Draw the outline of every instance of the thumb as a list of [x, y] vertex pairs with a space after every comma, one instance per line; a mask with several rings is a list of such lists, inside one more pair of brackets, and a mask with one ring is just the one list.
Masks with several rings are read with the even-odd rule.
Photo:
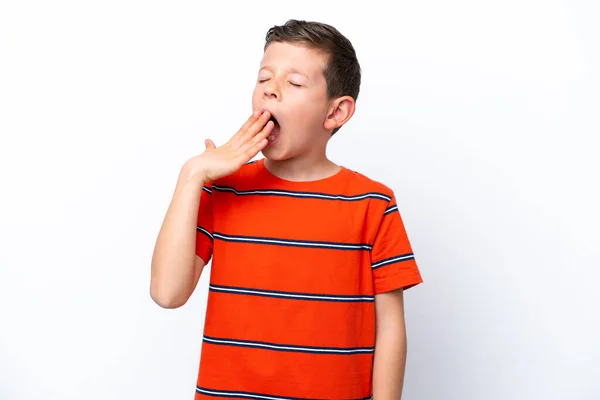
[[215, 149], [216, 147], [213, 141], [209, 139], [206, 139], [204, 143], [205, 143], [206, 149], [206, 150], [211, 149]]

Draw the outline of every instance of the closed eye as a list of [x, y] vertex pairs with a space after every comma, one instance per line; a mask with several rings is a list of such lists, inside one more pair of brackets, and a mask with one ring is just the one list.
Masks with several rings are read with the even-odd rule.
[[297, 84], [293, 82], [287, 82], [290, 83], [292, 86], [297, 87], [301, 87], [301, 85], [299, 84]]

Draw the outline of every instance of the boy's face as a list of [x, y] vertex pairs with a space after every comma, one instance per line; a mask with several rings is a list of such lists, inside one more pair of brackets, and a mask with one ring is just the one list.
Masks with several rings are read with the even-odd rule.
[[262, 152], [270, 160], [283, 160], [324, 150], [331, 131], [325, 128], [324, 123], [332, 104], [327, 97], [327, 84], [323, 73], [328, 57], [323, 52], [298, 44], [274, 42], [267, 47], [261, 63], [252, 99], [252, 110], [268, 110], [277, 122], [266, 148]]

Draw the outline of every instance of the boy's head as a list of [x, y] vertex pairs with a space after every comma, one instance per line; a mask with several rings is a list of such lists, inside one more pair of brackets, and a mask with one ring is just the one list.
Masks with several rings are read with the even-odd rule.
[[264, 53], [252, 99], [253, 110], [269, 110], [277, 123], [269, 145], [263, 151], [268, 158], [281, 160], [312, 152], [325, 147], [330, 136], [352, 117], [359, 92], [361, 79], [361, 72], [354, 48], [348, 39], [332, 26], [322, 23], [291, 20], [284, 25], [272, 27], [267, 33]]

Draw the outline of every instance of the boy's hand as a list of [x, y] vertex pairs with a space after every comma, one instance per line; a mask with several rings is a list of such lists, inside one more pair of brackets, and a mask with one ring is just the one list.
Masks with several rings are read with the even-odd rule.
[[236, 134], [225, 144], [217, 148], [213, 142], [209, 139], [205, 140], [206, 149], [203, 153], [188, 160], [185, 164], [182, 169], [186, 176], [196, 178], [206, 182], [210, 182], [233, 173], [250, 160], [268, 144], [267, 138], [274, 126], [273, 122], [269, 121], [270, 113], [265, 111], [264, 113], [254, 112], [251, 116]]

